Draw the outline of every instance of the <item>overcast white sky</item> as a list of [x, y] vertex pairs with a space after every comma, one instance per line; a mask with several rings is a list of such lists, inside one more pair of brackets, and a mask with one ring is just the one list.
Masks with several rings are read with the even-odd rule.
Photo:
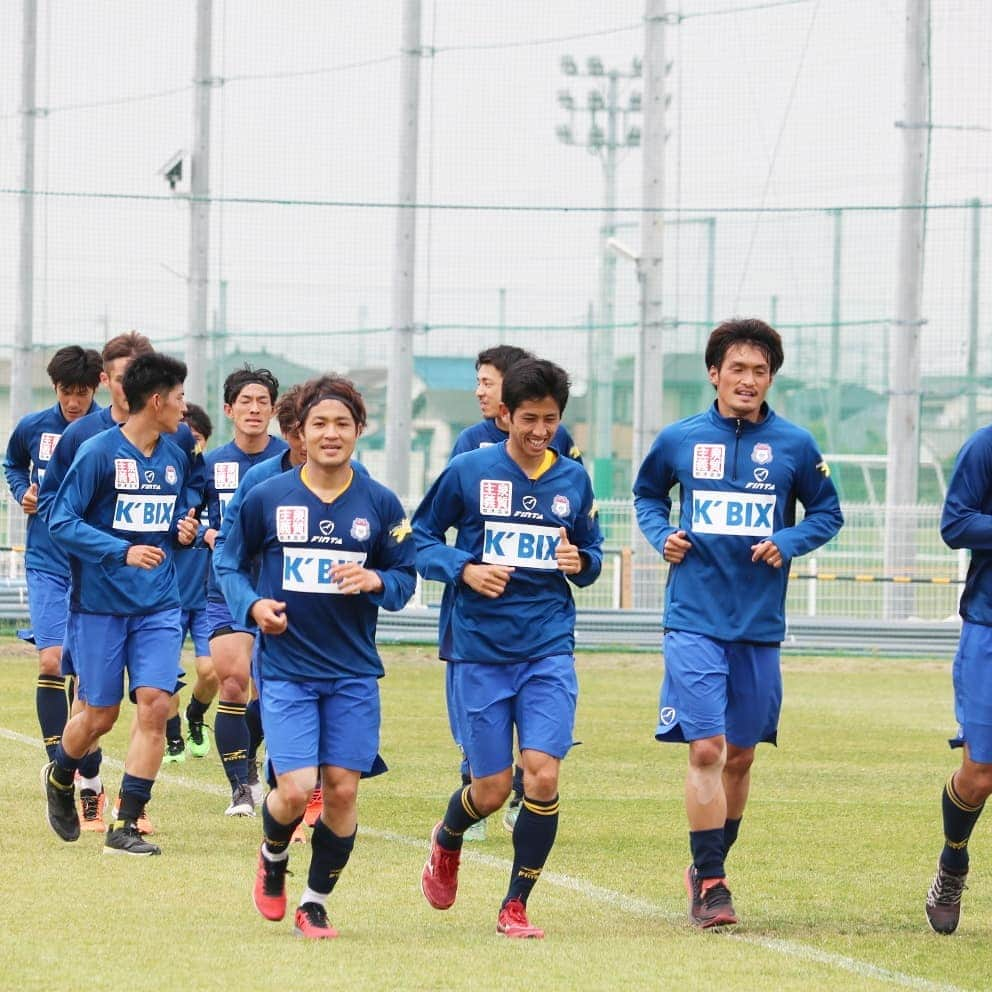
[[[401, 0], [215, 0], [214, 75], [227, 81], [214, 91], [212, 193], [280, 202], [218, 204], [212, 214], [212, 279], [228, 282], [228, 326], [246, 348], [265, 345], [316, 366], [345, 366], [386, 357], [386, 335], [328, 334], [389, 325], [394, 214], [385, 206], [396, 198]], [[763, 0], [683, 0], [681, 23], [668, 29], [672, 101], [666, 162], [668, 204], [690, 218], [721, 208], [806, 207], [807, 214], [720, 214], [717, 219], [716, 318], [735, 312], [768, 315], [774, 295], [781, 323], [830, 320], [832, 207], [898, 204], [904, 5], [900, 0]], [[417, 341], [420, 353], [472, 353], [495, 339], [502, 287], [508, 325], [575, 325], [597, 299], [603, 171], [594, 156], [556, 141], [555, 128], [568, 120], [555, 95], [566, 85], [583, 102], [591, 81], [564, 78], [558, 64], [564, 53], [626, 69], [643, 48], [642, 0], [423, 1], [423, 40], [436, 54], [423, 62], [419, 199], [440, 208], [420, 213], [416, 320], [429, 325], [488, 325], [481, 330], [431, 331]], [[40, 198], [37, 213], [36, 340], [95, 342], [134, 325], [159, 340], [182, 338], [186, 317], [187, 206], [163, 197], [168, 189], [155, 170], [191, 137], [195, 0], [164, 4], [140, 0], [39, 0], [38, 103], [51, 111], [38, 122], [37, 189], [76, 196]], [[933, 136], [929, 197], [935, 205], [992, 199], [992, 3], [933, 0]], [[963, 211], [933, 211], [929, 220], [925, 353], [929, 368], [963, 372], [970, 222]], [[5, 0], [0, 26], [0, 355], [9, 349], [16, 317], [19, 134], [21, 3]], [[844, 217], [843, 320], [883, 320], [893, 314], [897, 214], [853, 210]], [[666, 246], [666, 315], [690, 321], [704, 318], [704, 227], [671, 225]], [[585, 358], [574, 331], [528, 331], [515, 338], [567, 363], [582, 379]], [[848, 338], [847, 371], [877, 382], [882, 325]], [[640, 152], [628, 152], [619, 169], [620, 222], [636, 222], [641, 180]], [[619, 265], [617, 321], [636, 320], [634, 272]], [[786, 337], [807, 371], [821, 360], [820, 338], [812, 331]], [[670, 347], [693, 347], [693, 334], [679, 330]], [[637, 247], [639, 232], [633, 226], [620, 235]], [[620, 330], [621, 351], [633, 343], [633, 332]], [[501, 205], [561, 209], [491, 210]], [[987, 219], [985, 259], [992, 250]]]

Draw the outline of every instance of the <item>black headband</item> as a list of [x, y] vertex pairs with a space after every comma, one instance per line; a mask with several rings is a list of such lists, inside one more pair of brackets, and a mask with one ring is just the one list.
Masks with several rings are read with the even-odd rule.
[[301, 429], [308, 414], [313, 407], [322, 402], [328, 400], [338, 401], [347, 407], [351, 413], [356, 426], [362, 426], [359, 416], [353, 401], [350, 397], [342, 393], [334, 391], [330, 391], [320, 393], [309, 402], [300, 411], [298, 421]]

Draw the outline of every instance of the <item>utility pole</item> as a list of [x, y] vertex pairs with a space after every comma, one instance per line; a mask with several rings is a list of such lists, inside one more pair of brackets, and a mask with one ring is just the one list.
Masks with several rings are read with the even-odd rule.
[[[920, 427], [920, 331], [922, 323], [922, 298], [926, 197], [926, 175], [930, 123], [929, 88], [930, 0], [906, 0], [906, 14], [903, 119], [896, 124], [902, 129], [903, 165], [895, 319], [889, 330], [886, 509], [884, 563], [885, 575], [909, 575], [916, 562], [915, 510], [918, 492]], [[903, 619], [913, 614], [913, 588], [906, 584], [885, 583], [884, 616], [888, 619]]]
[[[601, 159], [604, 177], [604, 200], [599, 249], [600, 262], [599, 316], [593, 349], [594, 361], [590, 377], [593, 398], [592, 415], [593, 483], [599, 498], [612, 498], [614, 336], [615, 330], [616, 259], [608, 244], [616, 232], [616, 179], [619, 150], [640, 146], [641, 130], [628, 121], [641, 110], [641, 93], [632, 89], [625, 106], [620, 105], [620, 81], [641, 78], [641, 60], [634, 58], [629, 70], [613, 69], [606, 71], [599, 57], [590, 57], [583, 72], [571, 56], [563, 56], [560, 64], [564, 75], [595, 80], [584, 107], [578, 107], [570, 91], [559, 90], [558, 102], [569, 114], [569, 123], [558, 127], [557, 134], [562, 143], [583, 147]], [[576, 139], [574, 125], [576, 111], [588, 113], [590, 121], [586, 139]], [[605, 118], [605, 130], [600, 120]]]
[[843, 213], [842, 209], [830, 210], [833, 220], [833, 245], [831, 327], [830, 352], [830, 370], [827, 403], [826, 433], [828, 449], [832, 452], [839, 451], [837, 446], [840, 435], [841, 398], [840, 393], [841, 313], [842, 241], [842, 231]]
[[980, 199], [972, 199], [970, 203], [970, 213], [971, 225], [969, 307], [967, 371], [972, 378], [968, 388], [967, 417], [968, 437], [977, 429], [976, 391], [978, 387], [978, 349], [980, 273], [981, 203]]
[[411, 444], [415, 266], [416, 260], [416, 215], [420, 61], [422, 56], [421, 43], [421, 0], [404, 0], [402, 45], [399, 174], [393, 268], [391, 349], [387, 377], [385, 449], [387, 485], [402, 498], [410, 494], [410, 448]]
[[10, 423], [12, 428], [32, 408], [32, 373], [34, 269], [34, 188], [35, 124], [39, 111], [36, 106], [37, 0], [23, 0], [21, 116], [22, 170], [22, 187], [19, 199], [20, 221], [18, 315], [11, 364], [10, 407]]
[[194, 133], [190, 167], [190, 205], [187, 303], [188, 307], [186, 350], [187, 377], [185, 386], [188, 399], [198, 403], [207, 403], [207, 353], [208, 329], [210, 187], [210, 140], [211, 90], [216, 82], [211, 75], [212, 23], [212, 0], [197, 0], [193, 105]]

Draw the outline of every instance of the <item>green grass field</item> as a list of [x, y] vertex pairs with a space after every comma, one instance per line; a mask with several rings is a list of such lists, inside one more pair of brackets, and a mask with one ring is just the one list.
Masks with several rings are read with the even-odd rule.
[[[992, 853], [988, 816], [971, 841], [974, 865], [959, 932], [948, 939], [929, 932], [922, 905], [940, 846], [939, 792], [956, 760], [944, 743], [952, 728], [949, 666], [945, 662], [789, 657], [785, 659], [786, 699], [778, 748], [759, 748], [750, 805], [728, 867], [741, 924], [732, 934], [696, 933], [687, 925], [681, 877], [688, 855], [681, 796], [685, 749], [654, 743], [653, 728], [661, 661], [652, 654], [586, 654], [579, 657], [581, 692], [576, 748], [564, 766], [559, 840], [529, 905], [531, 919], [548, 930], [544, 942], [507, 941], [493, 930], [511, 859], [510, 837], [493, 817], [485, 843], [466, 845], [458, 901], [447, 913], [430, 910], [418, 889], [428, 834], [457, 782], [457, 757], [443, 711], [443, 668], [426, 648], [387, 648], [382, 751], [392, 771], [362, 786], [356, 851], [327, 908], [341, 938], [312, 944], [293, 938], [291, 920], [270, 924], [255, 913], [249, 896], [261, 823], [222, 816], [228, 798], [216, 754], [165, 767], [150, 808], [164, 856], [150, 859], [103, 858], [100, 836], [86, 833], [73, 845], [61, 843], [45, 824], [38, 774], [44, 760], [34, 715], [35, 654], [8, 638], [0, 641], [0, 743], [4, 881], [0, 912], [0, 988], [25, 990], [350, 989], [750, 989], [987, 989], [992, 987]], [[109, 793], [119, 784], [125, 725], [106, 741], [104, 775]], [[309, 851], [293, 848], [290, 906], [305, 883]]]

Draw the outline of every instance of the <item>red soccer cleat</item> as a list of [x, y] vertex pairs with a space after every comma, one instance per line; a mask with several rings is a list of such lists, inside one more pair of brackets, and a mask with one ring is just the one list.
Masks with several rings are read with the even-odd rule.
[[460, 851], [449, 851], [439, 845], [436, 839], [443, 823], [439, 822], [432, 831], [430, 852], [422, 873], [422, 890], [429, 904], [435, 909], [445, 910], [451, 907], [455, 901], [457, 892], [458, 872], [460, 861]]
[[543, 939], [545, 935], [544, 930], [531, 925], [528, 919], [525, 906], [519, 899], [510, 899], [501, 909], [499, 914], [496, 928], [498, 932], [510, 938]]
[[259, 913], [268, 920], [277, 921], [282, 920], [285, 915], [287, 902], [285, 891], [285, 880], [288, 864], [288, 858], [280, 861], [272, 861], [266, 858], [260, 848], [256, 877], [253, 889], [253, 902]]
[[313, 828], [321, 815], [323, 802], [322, 795], [322, 788], [318, 785], [314, 790], [304, 812], [303, 822], [309, 827]]
[[329, 939], [338, 937], [338, 931], [329, 924], [324, 906], [318, 903], [307, 902], [296, 909], [294, 933], [298, 936], [309, 939]]

